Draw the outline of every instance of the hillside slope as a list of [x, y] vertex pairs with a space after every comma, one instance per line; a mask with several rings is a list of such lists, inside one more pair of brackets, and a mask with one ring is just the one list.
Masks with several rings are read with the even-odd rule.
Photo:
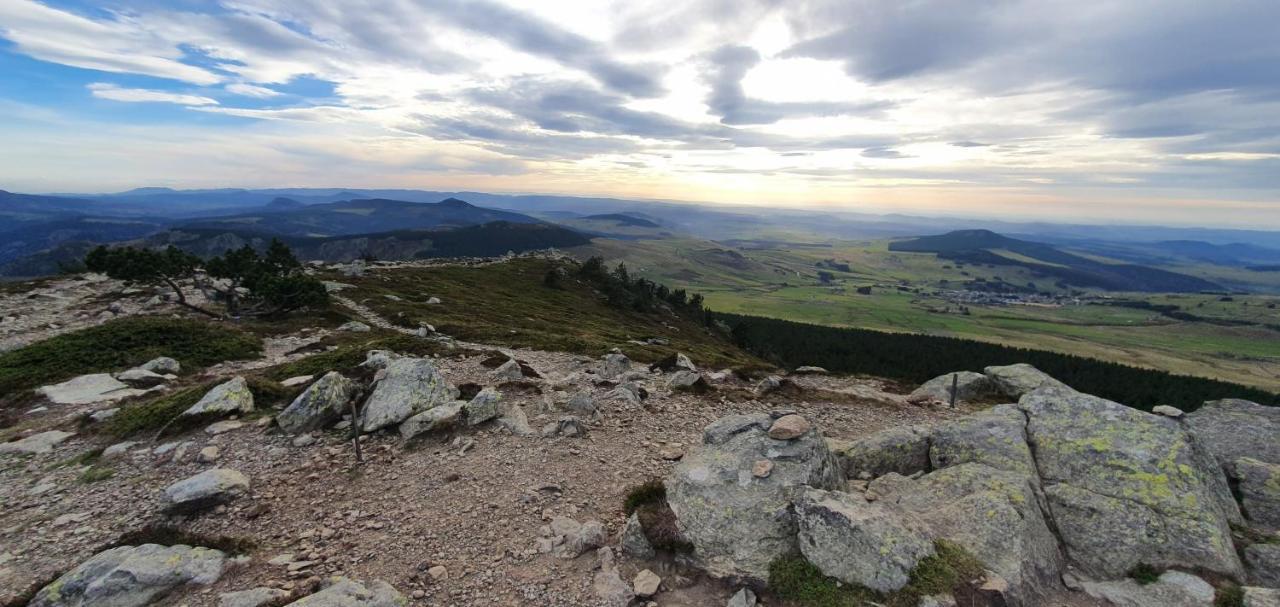
[[522, 214], [478, 207], [461, 200], [450, 198], [437, 203], [421, 203], [384, 199], [363, 199], [307, 206], [300, 209], [234, 215], [203, 219], [185, 223], [182, 227], [206, 229], [249, 230], [278, 235], [318, 237], [386, 232], [396, 230], [470, 226], [498, 221], [517, 223], [539, 223], [537, 219]]

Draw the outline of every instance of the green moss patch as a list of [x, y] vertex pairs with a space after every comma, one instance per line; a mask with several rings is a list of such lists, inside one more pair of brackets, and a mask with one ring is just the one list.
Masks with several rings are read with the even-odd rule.
[[825, 575], [816, 567], [799, 555], [780, 558], [770, 565], [769, 587], [781, 598], [792, 601], [803, 607], [861, 607], [865, 605], [882, 605], [888, 607], [915, 607], [922, 597], [941, 594], [963, 595], [970, 581], [978, 579], [984, 572], [983, 564], [964, 548], [945, 540], [937, 540], [935, 544], [935, 554], [920, 561], [914, 569], [906, 586], [892, 593], [878, 593], [867, 588], [845, 584]]
[[215, 380], [147, 399], [127, 401], [121, 404], [121, 410], [101, 425], [100, 431], [110, 436], [121, 438], [149, 431], [158, 431], [168, 425], [167, 431], [174, 432], [190, 428], [207, 419], [176, 422], [178, 416], [197, 402], [210, 389], [217, 384]]

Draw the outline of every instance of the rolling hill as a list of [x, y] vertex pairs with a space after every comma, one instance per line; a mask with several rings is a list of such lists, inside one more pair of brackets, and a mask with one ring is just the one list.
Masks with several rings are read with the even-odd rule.
[[888, 250], [902, 252], [933, 253], [942, 258], [968, 263], [1025, 267], [1039, 274], [1056, 278], [1060, 284], [1082, 287], [1094, 287], [1106, 290], [1152, 292], [1193, 292], [1222, 289], [1219, 285], [1196, 277], [1139, 265], [1124, 263], [1108, 263], [1064, 251], [1050, 245], [1012, 238], [987, 230], [960, 230], [944, 234], [891, 242]]
[[482, 208], [455, 198], [450, 198], [437, 203], [422, 203], [385, 199], [364, 199], [306, 206], [301, 208], [248, 213], [201, 219], [184, 223], [179, 227], [197, 229], [247, 230], [261, 233], [300, 237], [322, 237], [374, 233], [410, 229], [425, 229], [472, 226], [498, 221], [513, 223], [540, 223], [538, 219], [518, 213]]

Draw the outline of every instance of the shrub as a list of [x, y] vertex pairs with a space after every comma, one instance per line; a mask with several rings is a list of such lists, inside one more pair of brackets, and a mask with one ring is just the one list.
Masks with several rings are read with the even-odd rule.
[[1217, 588], [1215, 594], [1214, 607], [1244, 607], [1244, 591], [1242, 587], [1233, 583], [1227, 582]]
[[0, 395], [9, 395], [18, 391], [64, 380], [80, 374], [121, 370], [141, 364], [161, 355], [177, 359], [185, 369], [190, 370], [229, 360], [242, 360], [255, 358], [261, 354], [261, 339], [236, 330], [202, 321], [155, 317], [130, 317], [111, 321], [104, 324], [59, 335], [0, 355]]
[[641, 506], [648, 504], [666, 503], [666, 491], [664, 485], [660, 479], [652, 479], [630, 489], [627, 494], [624, 504], [624, 511], [628, 516], [633, 513]]

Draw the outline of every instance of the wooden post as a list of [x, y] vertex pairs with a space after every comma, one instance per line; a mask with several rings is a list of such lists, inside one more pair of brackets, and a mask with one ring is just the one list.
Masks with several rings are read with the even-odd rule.
[[352, 430], [351, 435], [358, 465], [363, 463], [361, 448], [359, 439], [360, 437], [360, 426], [361, 426], [356, 407], [356, 399], [353, 398], [350, 402], [351, 410], [351, 418]]
[[956, 406], [956, 402], [958, 386], [958, 372], [953, 375], [953, 380], [950, 393], [950, 408], [954, 409]]

